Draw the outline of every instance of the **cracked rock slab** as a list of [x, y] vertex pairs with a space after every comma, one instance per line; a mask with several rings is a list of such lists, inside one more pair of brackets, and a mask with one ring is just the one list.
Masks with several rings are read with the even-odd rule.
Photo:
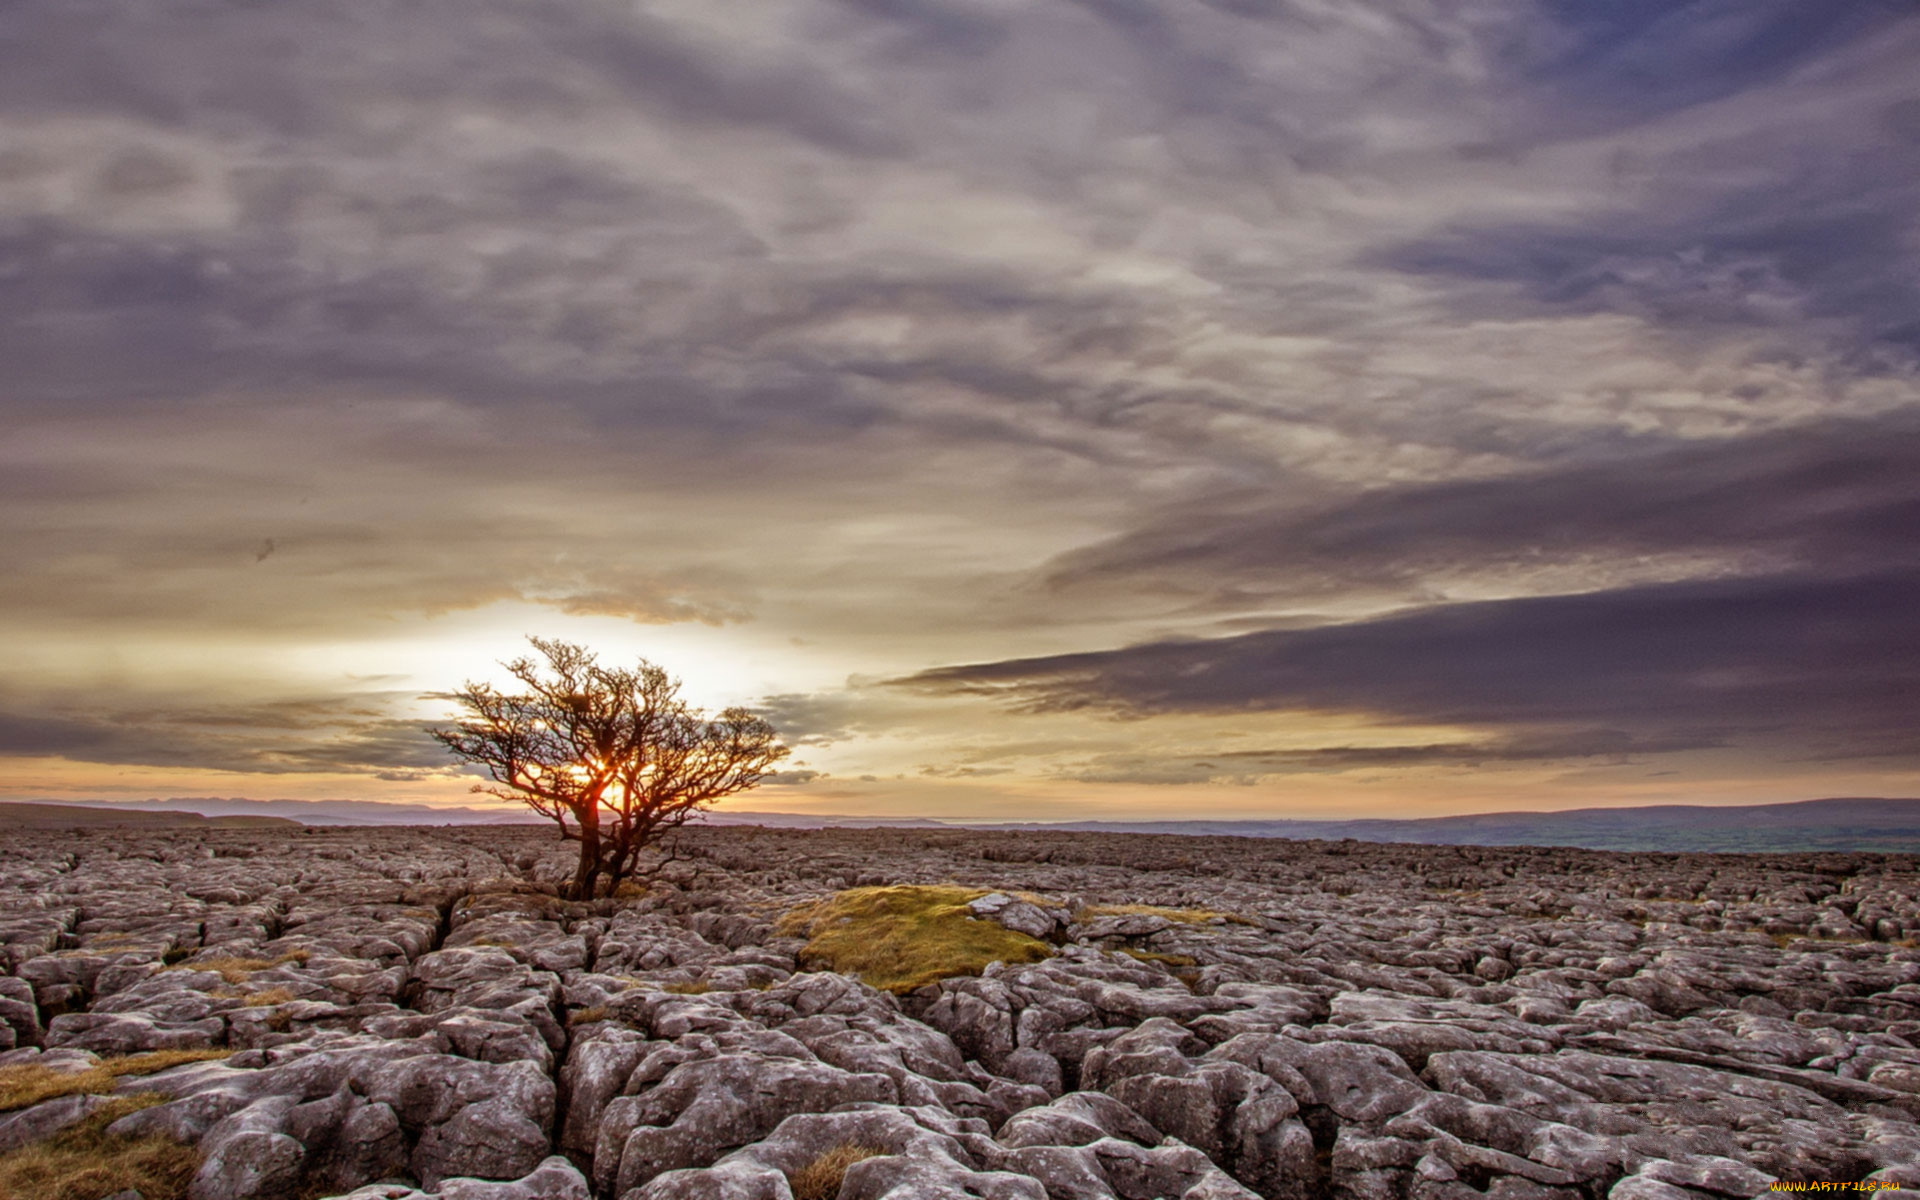
[[[201, 1158], [189, 1200], [271, 1200], [300, 1193], [366, 1200], [792, 1200], [793, 1180], [824, 1159], [843, 1163], [839, 1199], [1185, 1200], [1736, 1200], [1784, 1179], [1920, 1183], [1920, 895], [1920, 866], [1898, 854], [1664, 855], [1021, 831], [691, 829], [675, 866], [641, 894], [579, 904], [557, 899], [569, 849], [538, 828], [24, 832], [0, 848], [0, 1067], [13, 1107], [0, 1110], [0, 1152], [59, 1135], [116, 1098], [159, 1098], [109, 1130], [191, 1143]], [[971, 915], [1044, 941], [1052, 956], [889, 995], [848, 976], [797, 969], [805, 943], [779, 933], [782, 914], [848, 887], [897, 884], [977, 887]]]

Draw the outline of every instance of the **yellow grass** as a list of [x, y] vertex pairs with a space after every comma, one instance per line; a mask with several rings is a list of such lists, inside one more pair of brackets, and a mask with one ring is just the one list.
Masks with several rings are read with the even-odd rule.
[[669, 993], [691, 995], [705, 994], [714, 990], [708, 982], [695, 980], [687, 982], [674, 983], [666, 985], [663, 990]]
[[847, 1171], [854, 1163], [886, 1154], [885, 1150], [867, 1146], [844, 1144], [827, 1151], [788, 1177], [793, 1200], [833, 1200], [838, 1195]]
[[801, 965], [857, 975], [871, 987], [903, 994], [946, 977], [979, 974], [990, 962], [1031, 963], [1050, 957], [1053, 951], [1045, 942], [973, 916], [967, 905], [986, 891], [952, 886], [858, 887], [798, 908], [782, 918], [777, 929], [783, 935], [809, 938], [800, 955]]
[[50, 1099], [77, 1094], [104, 1094], [112, 1091], [117, 1080], [123, 1076], [151, 1074], [187, 1063], [227, 1058], [231, 1050], [166, 1050], [106, 1059], [82, 1071], [59, 1071], [32, 1063], [0, 1067], [0, 1111], [23, 1109]]
[[245, 1007], [267, 1007], [292, 1002], [298, 998], [289, 988], [281, 986], [248, 995], [243, 1002]]
[[114, 1099], [83, 1121], [48, 1138], [0, 1155], [0, 1197], [4, 1200], [95, 1200], [127, 1190], [136, 1190], [147, 1200], [183, 1200], [202, 1159], [194, 1148], [157, 1136], [135, 1138], [109, 1135], [106, 1127], [135, 1110], [166, 1101], [165, 1095], [151, 1094]]
[[611, 1019], [611, 1014], [608, 1008], [604, 1006], [591, 1006], [574, 1011], [568, 1015], [567, 1021], [568, 1027], [574, 1027]]

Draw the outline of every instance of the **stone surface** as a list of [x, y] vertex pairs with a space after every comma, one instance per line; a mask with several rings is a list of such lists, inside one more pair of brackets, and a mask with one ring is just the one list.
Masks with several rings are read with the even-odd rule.
[[[117, 1093], [163, 1097], [111, 1128], [190, 1141], [203, 1153], [192, 1200], [260, 1200], [296, 1194], [391, 1200], [791, 1200], [790, 1177], [836, 1147], [861, 1146], [840, 1200], [981, 1196], [1015, 1200], [1318, 1200], [1736, 1200], [1782, 1179], [1920, 1184], [1920, 952], [1901, 938], [1919, 926], [1920, 866], [1898, 855], [1699, 856], [1025, 832], [693, 830], [677, 874], [638, 897], [578, 904], [554, 898], [568, 850], [536, 828], [22, 833], [0, 851], [0, 1067], [83, 1072], [105, 1058], [169, 1049], [213, 1049], [231, 1056], [118, 1079]], [[843, 976], [795, 971], [798, 943], [775, 932], [781, 911], [849, 885], [948, 882], [987, 888], [973, 914], [1050, 943], [1055, 957], [889, 996]], [[53, 1135], [107, 1101], [88, 1094], [0, 1112], [0, 1151]]]

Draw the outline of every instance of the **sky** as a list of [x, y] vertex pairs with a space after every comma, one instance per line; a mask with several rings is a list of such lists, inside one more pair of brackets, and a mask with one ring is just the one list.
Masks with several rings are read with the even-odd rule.
[[1494, 810], [1920, 794], [1920, 14], [1913, 0], [478, 0], [8, 1], [0, 26], [0, 797], [123, 800], [186, 795], [472, 804], [471, 782], [423, 732], [463, 680], [490, 679], [537, 634], [667, 666], [700, 704], [758, 707], [795, 747], [783, 773], [733, 808], [967, 819], [1415, 816]]

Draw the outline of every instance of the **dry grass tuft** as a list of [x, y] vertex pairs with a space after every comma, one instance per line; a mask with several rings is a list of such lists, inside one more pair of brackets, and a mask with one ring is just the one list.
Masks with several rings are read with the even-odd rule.
[[1177, 923], [1198, 924], [1218, 920], [1245, 925], [1256, 924], [1252, 920], [1242, 915], [1208, 909], [1184, 909], [1141, 904], [1090, 905], [1079, 914], [1087, 918], [1096, 917], [1138, 915], [1158, 916]]
[[885, 1150], [868, 1146], [844, 1144], [827, 1151], [788, 1178], [794, 1200], [835, 1200], [843, 1183], [846, 1172], [854, 1163], [887, 1154]]
[[692, 995], [707, 994], [713, 990], [712, 985], [702, 980], [691, 981], [668, 984], [662, 989], [667, 992], [675, 994]]
[[268, 1007], [295, 1001], [297, 997], [291, 989], [281, 986], [250, 994], [244, 999], [244, 1007]]
[[165, 1095], [150, 1094], [114, 1099], [81, 1122], [46, 1139], [0, 1155], [0, 1197], [39, 1200], [95, 1200], [127, 1190], [137, 1191], [147, 1200], [183, 1200], [202, 1159], [193, 1147], [155, 1136], [135, 1138], [107, 1134], [107, 1126], [136, 1110], [166, 1101]]
[[591, 1006], [571, 1012], [567, 1018], [568, 1027], [575, 1027], [611, 1019], [611, 1014], [608, 1008], [604, 1006]]
[[167, 970], [210, 971], [218, 973], [225, 982], [232, 984], [244, 983], [253, 972], [270, 968], [275, 964], [268, 959], [239, 957], [217, 957], [178, 964]]
[[952, 886], [858, 887], [798, 908], [782, 917], [777, 931], [786, 936], [804, 936], [809, 939], [799, 958], [803, 965], [856, 974], [871, 987], [903, 994], [948, 977], [979, 974], [990, 962], [1031, 963], [1051, 957], [1053, 951], [1045, 942], [1007, 929], [993, 921], [976, 919], [966, 905], [987, 892]]
[[309, 951], [300, 948], [271, 960], [262, 958], [225, 956], [180, 963], [164, 968], [168, 970], [207, 971], [217, 972], [228, 984], [238, 984], [246, 981], [254, 972], [288, 964], [305, 964], [312, 957]]
[[31, 1063], [0, 1067], [0, 1112], [23, 1109], [50, 1099], [79, 1094], [104, 1094], [111, 1091], [122, 1076], [151, 1074], [187, 1063], [228, 1058], [232, 1052], [225, 1050], [165, 1050], [102, 1060], [92, 1067], [79, 1071], [59, 1071]]
[[1788, 933], [1770, 933], [1766, 935], [1780, 948], [1784, 950], [1792, 948], [1796, 943], [1809, 943], [1810, 947], [1816, 949], [1827, 946], [1864, 944], [1868, 939], [1857, 937], [1823, 937], [1810, 934]]

